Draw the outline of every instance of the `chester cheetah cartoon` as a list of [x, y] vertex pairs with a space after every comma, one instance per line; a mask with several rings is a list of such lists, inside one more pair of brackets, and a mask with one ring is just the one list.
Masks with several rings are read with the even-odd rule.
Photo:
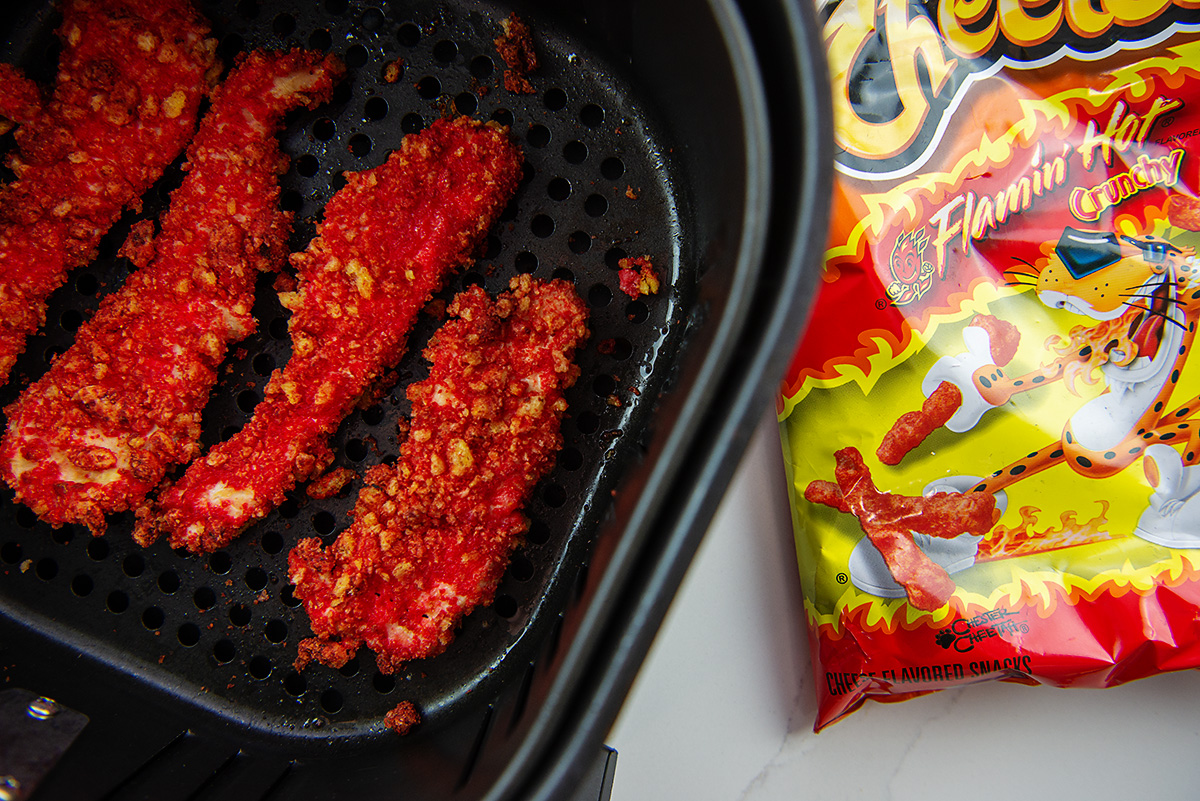
[[[1143, 539], [1171, 548], [1200, 548], [1200, 397], [1172, 401], [1172, 394], [1191, 349], [1200, 312], [1200, 279], [1194, 251], [1153, 236], [1136, 237], [1066, 228], [1041, 271], [1013, 275], [1034, 282], [1036, 294], [1045, 305], [1091, 318], [1095, 324], [1078, 327], [1055, 359], [1026, 374], [1010, 375], [993, 361], [990, 335], [983, 327], [969, 326], [962, 331], [966, 352], [940, 358], [925, 376], [921, 389], [927, 397], [945, 380], [959, 387], [964, 401], [945, 426], [956, 434], [970, 430], [989, 412], [1019, 393], [1099, 371], [1107, 388], [1097, 397], [1084, 403], [1067, 419], [1061, 438], [985, 477], [953, 476], [933, 482], [924, 491], [986, 492], [994, 494], [1000, 511], [1007, 507], [1006, 487], [1061, 463], [1084, 476], [1102, 478], [1120, 472], [1140, 458], [1153, 491], [1134, 532]], [[979, 537], [967, 535], [944, 541], [915, 534], [914, 541], [951, 574], [973, 565]], [[851, 574], [857, 585], [883, 595], [900, 594], [877, 553], [864, 541], [851, 557]]]
[[964, 403], [946, 426], [957, 433], [971, 429], [987, 411], [1003, 404], [1014, 395], [1098, 367], [1108, 387], [1100, 396], [1083, 404], [1067, 421], [1061, 439], [1000, 470], [969, 489], [993, 494], [1023, 478], [1063, 463], [1083, 475], [1099, 478], [1116, 474], [1141, 457], [1153, 492], [1136, 532], [1145, 539], [1172, 547], [1200, 547], [1200, 500], [1193, 499], [1200, 487], [1200, 430], [1193, 416], [1200, 408], [1200, 397], [1173, 406], [1170, 399], [1193, 344], [1200, 303], [1194, 252], [1154, 237], [1131, 237], [1066, 228], [1048, 264], [1036, 275], [1036, 293], [1045, 305], [1093, 318], [1099, 323], [1076, 336], [1068, 352], [1031, 373], [1010, 377], [991, 362], [988, 332], [974, 327], [963, 330], [967, 353], [940, 359], [926, 375], [922, 390], [929, 394], [941, 381], [952, 381], [963, 393]]

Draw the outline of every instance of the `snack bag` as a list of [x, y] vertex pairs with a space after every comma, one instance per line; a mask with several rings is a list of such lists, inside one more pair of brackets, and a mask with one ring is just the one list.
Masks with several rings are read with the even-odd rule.
[[838, 173], [824, 280], [808, 330], [782, 384], [778, 407], [819, 697], [818, 731], [871, 698], [888, 701], [985, 679], [1097, 688], [1200, 664], [1200, 355], [1193, 355], [1200, 294], [1200, 0], [1060, 0], [1036, 4], [975, 0], [845, 2], [822, 7], [833, 87]]

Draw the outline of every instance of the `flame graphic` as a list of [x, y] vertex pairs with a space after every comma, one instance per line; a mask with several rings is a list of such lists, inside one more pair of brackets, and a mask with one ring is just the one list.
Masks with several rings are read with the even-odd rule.
[[1031, 506], [1020, 507], [1020, 522], [1011, 528], [1000, 524], [980, 543], [976, 563], [1010, 558], [1114, 539], [1120, 536], [1104, 530], [1108, 521], [1105, 515], [1110, 505], [1108, 501], [1100, 499], [1096, 501], [1102, 509], [1095, 517], [1080, 525], [1074, 511], [1065, 511], [1060, 517], [1059, 528], [1048, 527], [1041, 531], [1035, 529], [1041, 510]]

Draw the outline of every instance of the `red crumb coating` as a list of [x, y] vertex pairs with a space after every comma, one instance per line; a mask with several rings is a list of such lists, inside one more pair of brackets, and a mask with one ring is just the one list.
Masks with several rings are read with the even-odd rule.
[[215, 77], [215, 40], [208, 39], [209, 28], [184, 0], [67, 0], [59, 33], [62, 49], [56, 83], [40, 113], [16, 129], [16, 150], [7, 161], [16, 178], [0, 191], [0, 381], [6, 380], [28, 337], [43, 324], [47, 297], [64, 282], [67, 271], [94, 258], [100, 240], [126, 208], [140, 208], [140, 198], [184, 149], [195, 128], [199, 106]]
[[388, 727], [401, 736], [408, 734], [414, 727], [420, 723], [420, 716], [414, 704], [409, 701], [403, 701], [385, 713], [384, 722]]
[[1002, 367], [1008, 365], [1014, 357], [1020, 343], [1020, 332], [1014, 324], [991, 315], [977, 314], [969, 325], [982, 328], [989, 334], [991, 355], [994, 363]]
[[318, 234], [306, 251], [291, 258], [299, 273], [299, 290], [280, 296], [293, 313], [289, 324], [294, 353], [286, 366], [273, 374], [252, 419], [233, 438], [214, 447], [206, 457], [194, 462], [182, 478], [160, 495], [156, 505], [141, 509], [135, 535], [145, 543], [166, 532], [173, 546], [204, 553], [223, 546], [285, 499], [285, 492], [328, 467], [333, 458], [326, 442], [363, 393], [400, 359], [414, 318], [452, 271], [465, 264], [516, 190], [522, 171], [522, 157], [502, 127], [461, 118], [437, 121], [420, 134], [409, 136], [381, 167], [347, 175], [348, 184], [328, 202]]
[[945, 424], [961, 406], [962, 394], [958, 387], [948, 382], [941, 382], [931, 395], [924, 401], [920, 410], [903, 414], [883, 437], [875, 453], [881, 462], [888, 465], [898, 465], [908, 453], [922, 443], [931, 433]]
[[432, 363], [429, 378], [408, 388], [413, 418], [397, 464], [373, 467], [354, 509], [354, 523], [326, 550], [316, 538], [303, 539], [289, 555], [289, 574], [310, 618], [315, 637], [301, 642], [297, 669], [314, 660], [337, 668], [365, 644], [375, 652], [380, 671], [390, 673], [406, 661], [441, 653], [449, 643], [462, 616], [492, 600], [495, 588], [528, 524], [521, 511], [537, 482], [549, 471], [562, 442], [559, 425], [566, 406], [563, 391], [575, 381], [574, 351], [588, 334], [586, 308], [570, 284], [557, 280], [545, 284], [522, 275], [494, 302], [477, 286], [459, 295], [448, 311], [452, 317], [436, 334], [424, 354]]
[[142, 266], [118, 290], [104, 298], [96, 314], [78, 330], [74, 344], [7, 409], [8, 427], [0, 446], [0, 472], [24, 503], [50, 524], [85, 523], [96, 533], [103, 533], [106, 513], [126, 510], [141, 501], [173, 465], [189, 461], [199, 454], [200, 416], [229, 345], [250, 333], [256, 326], [251, 315], [257, 271], [280, 269], [286, 257], [292, 214], [279, 210], [278, 174], [287, 167], [275, 138], [286, 111], [327, 101], [342, 67], [320, 53], [296, 51], [286, 54], [255, 53], [240, 61], [228, 79], [213, 92], [213, 103], [189, 149], [184, 181], [173, 194], [156, 238], [150, 226], [137, 227], [126, 248]]
[[538, 68], [538, 62], [529, 27], [514, 13], [501, 22], [502, 33], [493, 41], [507, 68], [504, 72], [503, 81], [506, 90], [515, 94], [530, 94], [535, 91], [527, 76]]
[[25, 77], [19, 69], [9, 64], [0, 63], [0, 118], [0, 133], [6, 133], [17, 125], [24, 124], [36, 119], [43, 112], [43, 101], [40, 88], [36, 83]]
[[618, 276], [619, 288], [632, 299], [637, 299], [644, 294], [656, 294], [660, 287], [659, 279], [649, 256], [621, 258], [618, 263], [619, 269]]
[[835, 477], [845, 505], [858, 520], [861, 528], [879, 551], [895, 581], [905, 588], [910, 604], [918, 609], [929, 611], [939, 608], [948, 601], [955, 588], [954, 582], [942, 567], [930, 559], [912, 540], [912, 531], [946, 539], [964, 533], [980, 536], [989, 531], [996, 518], [994, 496], [984, 493], [938, 493], [928, 497], [910, 497], [881, 492], [874, 485], [870, 472], [857, 449], [850, 447], [835, 452]]

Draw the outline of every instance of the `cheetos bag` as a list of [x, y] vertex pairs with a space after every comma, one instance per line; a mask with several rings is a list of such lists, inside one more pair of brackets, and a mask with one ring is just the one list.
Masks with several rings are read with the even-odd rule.
[[1200, 297], [1200, 0], [1065, 0], [1036, 4], [975, 0], [844, 2], [822, 5], [835, 114], [838, 173], [824, 279], [809, 327], [782, 384], [778, 409], [792, 497], [797, 551], [819, 690], [818, 730], [870, 699], [890, 700], [987, 679], [1095, 688], [1200, 664], [1200, 355], [1194, 354]]

